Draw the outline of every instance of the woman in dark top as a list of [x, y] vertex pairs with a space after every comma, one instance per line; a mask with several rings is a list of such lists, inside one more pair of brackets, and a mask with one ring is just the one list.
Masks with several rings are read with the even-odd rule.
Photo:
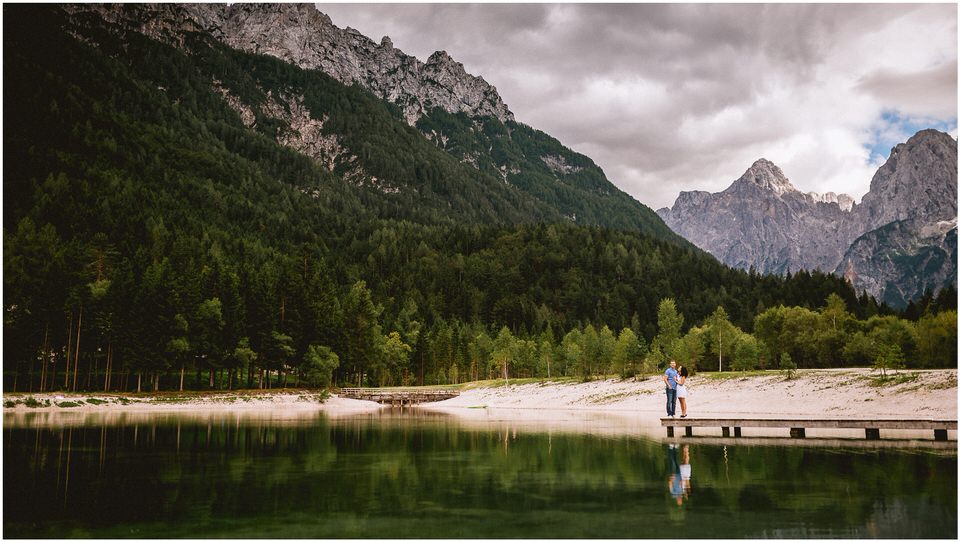
[[677, 381], [677, 386], [676, 390], [681, 409], [681, 418], [685, 418], [687, 415], [687, 410], [686, 399], [688, 395], [687, 389], [685, 385], [688, 372], [685, 366], [680, 366]]

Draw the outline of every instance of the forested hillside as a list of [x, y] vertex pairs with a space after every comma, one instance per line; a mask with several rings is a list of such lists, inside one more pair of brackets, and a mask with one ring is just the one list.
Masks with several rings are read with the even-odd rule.
[[[643, 225], [582, 226], [564, 217], [571, 198], [584, 197], [598, 221], [605, 209], [586, 195], [597, 170], [585, 157], [558, 154], [571, 175], [569, 186], [538, 198], [458, 160], [400, 120], [399, 111], [357, 87], [347, 87], [318, 72], [301, 70], [277, 60], [231, 50], [196, 32], [180, 48], [82, 14], [70, 19], [56, 8], [4, 6], [4, 372], [7, 389], [143, 389], [180, 387], [271, 386], [281, 383], [442, 383], [485, 377], [520, 359], [548, 359], [572, 330], [630, 329], [640, 343], [656, 342], [658, 303], [669, 296], [686, 317], [685, 330], [724, 306], [733, 324], [751, 332], [756, 315], [781, 304], [819, 309], [834, 292], [858, 319], [889, 311], [836, 277], [815, 272], [779, 278], [732, 270], [675, 236], [642, 234]], [[323, 129], [313, 133], [330, 152], [312, 157], [292, 119], [302, 106]], [[554, 145], [548, 137], [521, 125], [511, 125], [514, 136], [504, 152]], [[605, 368], [584, 365], [585, 356], [564, 362], [562, 372], [589, 377]], [[429, 118], [452, 137], [458, 118]], [[934, 311], [955, 305], [955, 296], [927, 300]], [[465, 138], [466, 148], [485, 140]]]
[[416, 127], [439, 147], [462, 162], [469, 164], [481, 172], [497, 177], [559, 211], [565, 219], [579, 224], [596, 225], [640, 231], [671, 240], [676, 236], [650, 209], [635, 200], [608, 181], [599, 167], [588, 157], [571, 151], [549, 135], [520, 123], [509, 121], [504, 124], [494, 117], [469, 118], [463, 113], [453, 114], [435, 108], [431, 113], [418, 121]]

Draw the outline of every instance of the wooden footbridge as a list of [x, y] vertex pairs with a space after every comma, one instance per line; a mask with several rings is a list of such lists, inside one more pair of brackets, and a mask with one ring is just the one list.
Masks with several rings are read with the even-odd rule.
[[394, 406], [405, 406], [415, 404], [440, 401], [459, 396], [460, 390], [453, 388], [343, 388], [338, 396], [348, 398], [373, 401]]
[[957, 430], [957, 420], [936, 420], [852, 419], [848, 418], [830, 419], [815, 418], [811, 419], [740, 418], [672, 418], [666, 417], [661, 419], [662, 426], [667, 427], [667, 437], [673, 437], [675, 427], [685, 427], [685, 436], [689, 437], [693, 436], [693, 427], [721, 427], [723, 437], [729, 437], [733, 428], [733, 437], [741, 437], [743, 427], [762, 428], [789, 428], [791, 438], [805, 438], [807, 428], [828, 429], [861, 429], [865, 431], [865, 439], [876, 440], [880, 438], [880, 430], [932, 430], [935, 441], [946, 441], [948, 437], [947, 430]]

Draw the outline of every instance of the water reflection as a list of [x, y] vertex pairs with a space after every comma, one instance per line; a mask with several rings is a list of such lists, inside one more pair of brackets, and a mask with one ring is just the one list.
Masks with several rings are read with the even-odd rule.
[[[668, 479], [668, 484], [671, 495], [678, 506], [682, 505], [686, 499], [690, 498], [691, 480], [690, 445], [684, 445], [680, 446], [673, 444], [668, 444], [668, 458], [670, 466], [670, 475]], [[678, 450], [680, 456], [678, 459]]]
[[[957, 532], [956, 453], [874, 450], [851, 453], [833, 449], [670, 443], [640, 435], [574, 432], [568, 427], [533, 427], [498, 417], [486, 425], [441, 415], [400, 416], [389, 413], [334, 419], [315, 413], [294, 418], [240, 415], [131, 417], [97, 425], [96, 419], [59, 427], [43, 422], [4, 426], [4, 533], [10, 537], [178, 537], [569, 538], [738, 538], [804, 533], [811, 536], [882, 537], [909, 531], [918, 537], [954, 538]], [[691, 499], [692, 455], [698, 462], [697, 495]]]

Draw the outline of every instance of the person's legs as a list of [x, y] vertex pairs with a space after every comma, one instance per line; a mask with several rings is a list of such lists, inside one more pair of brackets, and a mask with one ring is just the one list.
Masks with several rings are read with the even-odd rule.
[[686, 416], [687, 412], [686, 399], [682, 397], [678, 397], [679, 403], [680, 403], [681, 411], [682, 416]]
[[676, 390], [668, 388], [666, 390], [667, 401], [666, 406], [667, 416], [675, 416], [676, 394]]

